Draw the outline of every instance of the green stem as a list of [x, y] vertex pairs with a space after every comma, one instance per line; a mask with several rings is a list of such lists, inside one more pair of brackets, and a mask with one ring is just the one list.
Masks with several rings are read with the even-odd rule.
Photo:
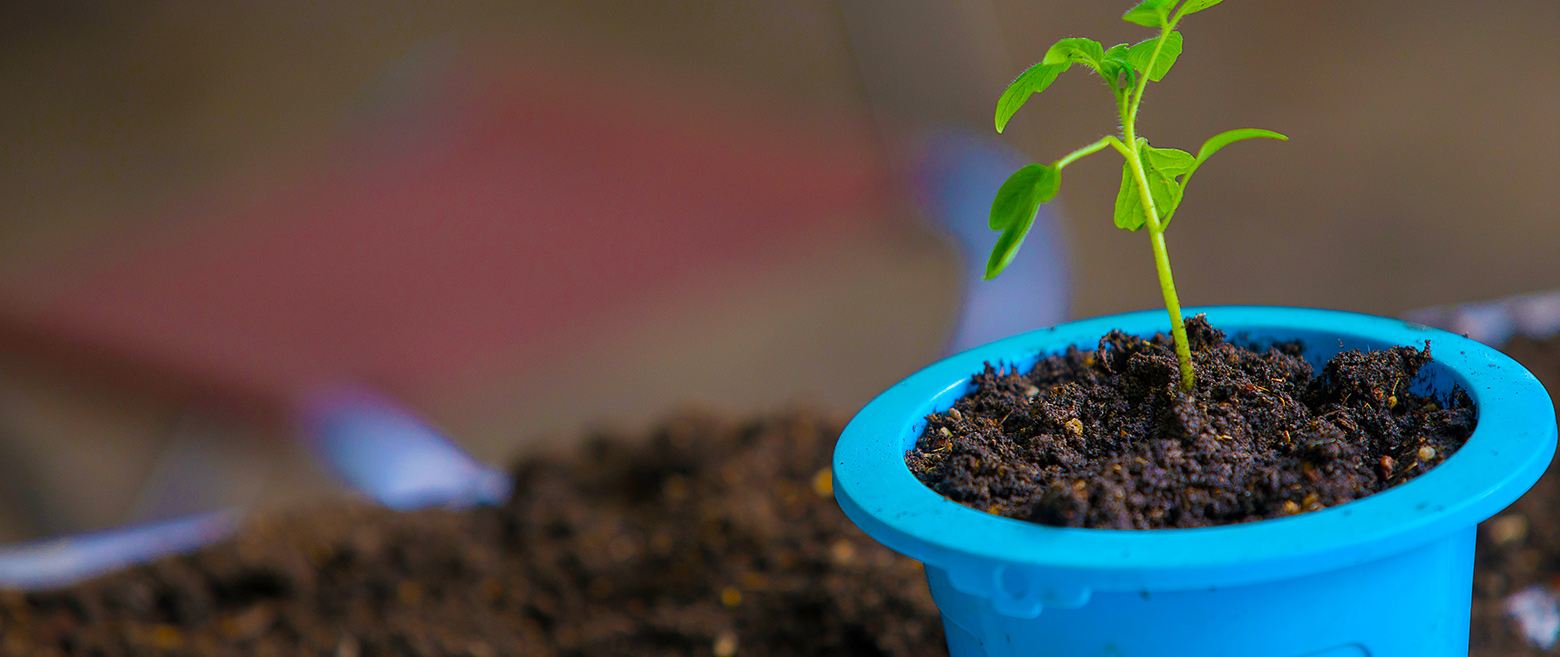
[[[1124, 124], [1130, 124], [1135, 122], [1135, 118], [1149, 79], [1148, 72], [1152, 70], [1153, 66], [1161, 52], [1164, 44], [1173, 30], [1176, 22], [1173, 21], [1162, 29], [1161, 35], [1155, 42], [1154, 49], [1144, 68], [1142, 74], [1138, 76], [1137, 85], [1132, 95], [1126, 112], [1123, 117]], [[1127, 143], [1133, 143], [1130, 138]]]
[[1189, 346], [1164, 239], [1164, 229], [1158, 219], [1138, 150], [1128, 148], [1127, 153], [1128, 164], [1138, 188], [1149, 232], [1159, 284], [1170, 320], [1175, 352], [1177, 356], [1182, 387], [1184, 391], [1191, 392], [1195, 387], [1195, 377], [1191, 363]]
[[1174, 21], [1165, 26], [1144, 69], [1130, 103], [1122, 118], [1125, 144], [1116, 145], [1126, 159], [1136, 185], [1145, 216], [1145, 223], [1149, 231], [1159, 283], [1171, 324], [1174, 347], [1177, 356], [1182, 389], [1190, 393], [1195, 387], [1195, 378], [1191, 363], [1189, 346], [1164, 239], [1164, 225], [1160, 222], [1142, 163], [1140, 148], [1135, 133], [1135, 121], [1137, 109], [1148, 81], [1147, 71], [1151, 70], [1169, 33], [1173, 30]]
[[1054, 166], [1059, 171], [1076, 160], [1091, 154], [1111, 145], [1115, 137], [1111, 136], [1107, 136], [1089, 145], [1076, 150], [1059, 160], [1055, 162]]
[[1171, 272], [1163, 231], [1153, 231], [1150, 236], [1161, 290], [1171, 323], [1175, 351], [1177, 356], [1183, 390], [1189, 393], [1195, 389], [1195, 376], [1192, 368], [1190, 351], [1180, 307]]

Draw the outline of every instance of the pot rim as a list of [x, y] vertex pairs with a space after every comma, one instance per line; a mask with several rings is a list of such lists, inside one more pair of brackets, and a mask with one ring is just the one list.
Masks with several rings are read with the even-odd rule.
[[[1556, 427], [1552, 401], [1543, 387], [1527, 370], [1493, 348], [1464, 337], [1412, 322], [1340, 311], [1288, 307], [1220, 306], [1187, 309], [1186, 315], [1205, 314], [1214, 325], [1236, 339], [1272, 340], [1313, 333], [1375, 347], [1429, 343], [1433, 357], [1474, 400], [1479, 422], [1466, 444], [1440, 465], [1404, 484], [1342, 505], [1285, 518], [1194, 529], [1118, 530], [1051, 527], [985, 513], [946, 499], [917, 480], [904, 462], [905, 451], [919, 433], [927, 414], [944, 410], [967, 391], [969, 379], [987, 363], [1017, 364], [1027, 370], [1038, 357], [1075, 345], [1091, 348], [1112, 328], [1143, 336], [1163, 331], [1167, 316], [1162, 309], [1090, 318], [1025, 333], [947, 357], [902, 380], [866, 405], [845, 428], [834, 451], [834, 491], [843, 510], [863, 530], [892, 549], [932, 566], [947, 567], [974, 559], [1048, 573], [1094, 589], [1133, 590], [1198, 588], [1273, 580], [1359, 564], [1420, 546], [1490, 517], [1525, 492], [1545, 472], [1556, 445]], [[1306, 351], [1330, 358], [1335, 346], [1311, 344]]]

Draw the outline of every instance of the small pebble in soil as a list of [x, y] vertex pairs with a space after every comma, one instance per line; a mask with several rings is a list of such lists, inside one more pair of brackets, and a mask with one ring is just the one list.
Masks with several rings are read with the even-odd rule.
[[185, 640], [183, 633], [176, 628], [165, 624], [157, 624], [152, 630], [149, 643], [156, 648], [163, 650], [173, 650], [182, 647]]
[[832, 544], [830, 549], [831, 557], [835, 563], [849, 563], [854, 557], [856, 552], [854, 543], [847, 539], [839, 539]]
[[1496, 572], [1480, 572], [1475, 579], [1475, 595], [1481, 597], [1502, 596], [1507, 589], [1507, 578], [1504, 574]]
[[713, 653], [715, 657], [732, 657], [737, 653], [738, 639], [736, 634], [729, 631], [725, 631], [718, 635], [713, 645]]
[[832, 472], [827, 468], [822, 468], [817, 471], [810, 480], [811, 488], [817, 496], [827, 498], [833, 496], [832, 477]]
[[689, 492], [689, 483], [686, 477], [674, 474], [666, 478], [662, 486], [662, 493], [668, 501], [677, 502], [687, 499]]
[[1378, 460], [1380, 478], [1386, 480], [1390, 479], [1395, 466], [1395, 460], [1389, 456], [1384, 455]]
[[1510, 513], [1491, 520], [1486, 526], [1490, 539], [1498, 545], [1504, 545], [1522, 542], [1526, 538], [1528, 530], [1528, 523], [1526, 517], [1519, 513]]
[[1432, 447], [1428, 446], [1421, 446], [1417, 451], [1416, 455], [1419, 461], [1424, 462], [1428, 462], [1435, 458], [1436, 454], [1436, 450]]

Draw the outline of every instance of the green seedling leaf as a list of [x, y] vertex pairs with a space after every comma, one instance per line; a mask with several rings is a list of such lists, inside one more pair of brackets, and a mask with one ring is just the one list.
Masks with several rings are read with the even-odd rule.
[[[1205, 142], [1198, 154], [1183, 171], [1173, 201], [1168, 209], [1160, 211], [1161, 229], [1167, 227], [1173, 218], [1174, 212], [1193, 173], [1214, 153], [1233, 142], [1253, 138], [1269, 138], [1287, 141], [1288, 137], [1272, 131], [1246, 128], [1228, 131], [1214, 136]], [[1182, 166], [1177, 156], [1177, 162], [1168, 165], [1170, 171]], [[1154, 155], [1145, 155], [1145, 167], [1149, 166], [1147, 160], [1153, 159]], [[1156, 194], [1156, 205], [1159, 200]]]
[[1098, 72], [1105, 51], [1099, 42], [1085, 38], [1066, 38], [1055, 43], [1047, 52], [1041, 63], [1051, 65], [1081, 63], [1087, 65]]
[[1180, 15], [1183, 16], [1191, 14], [1216, 5], [1224, 0], [1188, 0], [1180, 10]]
[[[1140, 140], [1141, 162], [1158, 217], [1166, 217], [1173, 213], [1181, 198], [1182, 182], [1181, 177], [1189, 173], [1195, 168], [1196, 160], [1190, 153], [1176, 149], [1163, 149], [1151, 147]], [[1141, 229], [1147, 222], [1139, 191], [1129, 164], [1124, 164], [1122, 185], [1119, 190], [1115, 211], [1115, 223], [1119, 227], [1134, 231]]]
[[1288, 141], [1286, 136], [1269, 130], [1245, 128], [1227, 131], [1214, 136], [1206, 141], [1184, 172], [1175, 195], [1175, 200], [1168, 210], [1159, 212], [1162, 220], [1161, 228], [1166, 227], [1173, 218], [1174, 210], [1179, 203], [1182, 194], [1193, 173], [1213, 154], [1228, 144], [1238, 141], [1255, 138], [1267, 138]]
[[1103, 53], [1100, 71], [1100, 75], [1107, 80], [1116, 96], [1119, 105], [1126, 102], [1129, 92], [1135, 84], [1137, 72], [1135, 67], [1127, 61], [1128, 44], [1117, 44]]
[[1144, 227], [1147, 222], [1145, 211], [1141, 204], [1139, 187], [1135, 179], [1130, 163], [1123, 163], [1122, 180], [1118, 194], [1114, 211], [1114, 221], [1117, 226], [1132, 231], [1137, 231]]
[[1124, 14], [1122, 18], [1125, 21], [1152, 28], [1158, 28], [1166, 26], [1169, 20], [1169, 12], [1177, 0], [1145, 0]]
[[1024, 166], [1011, 175], [1000, 187], [993, 202], [988, 224], [991, 229], [1003, 231], [988, 258], [984, 279], [990, 280], [1002, 272], [1011, 262], [1033, 223], [1039, 205], [1054, 199], [1059, 190], [1059, 176], [1057, 167], [1035, 163]]
[[1261, 129], [1244, 128], [1227, 131], [1219, 134], [1207, 140], [1201, 148], [1195, 160], [1194, 169], [1213, 154], [1228, 144], [1243, 140], [1255, 138], [1267, 138], [1288, 141], [1287, 136], [1272, 131]]
[[1124, 164], [1121, 183], [1115, 205], [1114, 214], [1114, 221], [1116, 226], [1130, 231], [1139, 231], [1146, 223], [1146, 218], [1140, 202], [1133, 174], [1129, 164]]
[[1174, 213], [1182, 197], [1185, 181], [1183, 177], [1191, 172], [1196, 166], [1195, 158], [1189, 153], [1178, 149], [1160, 149], [1144, 145], [1143, 154], [1143, 164], [1157, 212], [1161, 218], [1168, 218]]
[[1118, 59], [1106, 59], [1101, 62], [1100, 75], [1107, 80], [1110, 86], [1118, 95], [1133, 88], [1136, 77], [1136, 71], [1129, 63]]
[[995, 117], [996, 130], [1001, 133], [1009, 120], [1031, 95], [1042, 92], [1063, 72], [1070, 67], [1070, 64], [1050, 65], [1042, 61], [1032, 66], [1021, 74], [1008, 86], [999, 99]]
[[1147, 70], [1149, 59], [1153, 56], [1155, 45], [1160, 40], [1156, 37], [1136, 44], [1126, 50], [1125, 61], [1141, 74], [1146, 74], [1151, 81], [1158, 82], [1162, 80], [1183, 50], [1183, 38], [1180, 32], [1171, 31], [1165, 38], [1158, 55], [1153, 62], [1152, 70]]
[[1145, 166], [1149, 168], [1150, 172], [1158, 172], [1167, 177], [1179, 176], [1188, 172], [1195, 166], [1196, 158], [1186, 151], [1172, 148], [1156, 148], [1145, 144], [1142, 150]]

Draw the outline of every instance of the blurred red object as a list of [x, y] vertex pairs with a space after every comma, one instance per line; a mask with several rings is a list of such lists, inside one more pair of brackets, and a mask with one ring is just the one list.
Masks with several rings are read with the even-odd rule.
[[886, 170], [865, 123], [846, 117], [775, 111], [760, 98], [671, 79], [644, 66], [571, 64], [560, 66], [474, 64], [470, 56], [424, 87], [415, 109], [358, 128], [324, 163], [305, 168], [285, 190], [253, 200], [211, 195], [174, 212], [143, 235], [95, 245], [0, 283], [0, 341], [170, 394], [278, 411], [310, 386], [342, 379], [366, 382], [413, 401], [586, 349], [593, 339], [631, 328], [634, 316], [649, 307], [707, 292], [734, 272], [762, 267], [856, 232], [885, 215], [890, 191]]

